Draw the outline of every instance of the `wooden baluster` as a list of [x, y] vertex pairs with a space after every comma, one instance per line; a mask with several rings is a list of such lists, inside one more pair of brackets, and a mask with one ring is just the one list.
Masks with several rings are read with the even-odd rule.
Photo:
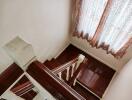
[[74, 71], [76, 71], [78, 67], [78, 63], [76, 62], [74, 67]]
[[86, 56], [80, 55], [79, 56], [78, 60], [75, 64], [76, 69], [77, 68], [74, 72], [73, 75], [74, 76], [69, 79], [69, 85], [71, 86], [75, 86], [77, 77], [78, 77], [79, 73], [82, 68], [85, 61], [86, 60], [88, 60], [84, 57]]
[[77, 85], [76, 84], [76, 79], [74, 79], [73, 86]]
[[71, 70], [71, 78], [73, 75], [75, 66], [75, 62], [73, 65], [72, 63]]
[[75, 72], [74, 71], [73, 78], [72, 76], [69, 80], [69, 85], [71, 86], [75, 86], [77, 77], [78, 77], [79, 73], [83, 66], [82, 67], [83, 62]]
[[66, 80], [68, 81], [69, 80], [69, 76], [70, 72], [69, 74], [70, 68], [71, 67], [67, 67], [66, 71], [67, 69], [66, 76]]
[[62, 80], [62, 72], [59, 72], [58, 75], [60, 80]]

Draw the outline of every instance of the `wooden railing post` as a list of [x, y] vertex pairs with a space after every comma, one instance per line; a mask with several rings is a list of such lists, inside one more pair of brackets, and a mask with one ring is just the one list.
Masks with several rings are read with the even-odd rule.
[[58, 73], [59, 79], [63, 80], [62, 79], [62, 72], [60, 72]]
[[68, 81], [70, 76], [69, 73], [70, 75], [69, 70], [70, 72], [70, 67], [67, 67], [66, 71], [67, 69], [66, 76], [66, 80]]
[[85, 56], [81, 54], [80, 54], [78, 58], [78, 61], [76, 62], [75, 66], [76, 64], [75, 68], [76, 66], [76, 69], [73, 74], [73, 78], [72, 76], [69, 80], [69, 85], [71, 86], [75, 86], [76, 82], [76, 78], [78, 77], [79, 73], [83, 66], [81, 66], [82, 62], [85, 60]]
[[76, 69], [77, 71], [77, 69], [81, 63], [82, 63], [85, 58], [85, 56], [81, 54], [78, 56], [78, 59]]

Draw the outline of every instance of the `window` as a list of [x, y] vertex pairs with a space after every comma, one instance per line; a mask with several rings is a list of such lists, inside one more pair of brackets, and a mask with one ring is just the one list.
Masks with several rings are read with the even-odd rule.
[[106, 52], [111, 54], [118, 58], [120, 58], [125, 54], [127, 49], [132, 43], [132, 0], [73, 0], [72, 27], [72, 34], [75, 36], [81, 37], [88, 40], [89, 42], [93, 47], [102, 48], [108, 51]]

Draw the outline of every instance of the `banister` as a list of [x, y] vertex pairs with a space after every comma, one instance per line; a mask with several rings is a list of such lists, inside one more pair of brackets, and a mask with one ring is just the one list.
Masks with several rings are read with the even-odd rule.
[[77, 57], [70, 61], [60, 66], [59, 66], [51, 71], [56, 74], [58, 74], [60, 72], [64, 71], [66, 68], [71, 66], [72, 64], [77, 62], [78, 66], [77, 64], [78, 67], [80, 63], [82, 63], [85, 57], [85, 56], [81, 54], [80, 53]]
[[78, 61], [78, 57], [76, 57], [76, 58], [62, 65], [57, 67], [58, 68], [53, 69], [52, 72], [56, 74], [63, 71], [68, 67], [72, 65], [74, 63]]
[[[63, 100], [67, 99], [65, 100], [87, 100], [79, 94], [64, 82], [62, 81], [54, 74], [47, 68], [41, 63], [39, 61], [35, 61], [28, 67], [27, 71], [29, 74], [30, 75], [37, 81], [54, 96], [55, 96], [55, 95], [57, 91], [60, 95], [59, 96], [59, 97], [62, 97], [60, 96], [61, 94], [65, 99], [63, 99]], [[59, 99], [60, 100], [60, 98]]]
[[[77, 78], [79, 74], [81, 69], [82, 69], [83, 66], [79, 66], [84, 62], [85, 62], [86, 59], [84, 55], [80, 54], [79, 53], [78, 57], [77, 57], [70, 61], [65, 64], [64, 64], [60, 66], [55, 69], [52, 70], [52, 71], [54, 74], [59, 76], [59, 79], [63, 80], [62, 79], [62, 75], [63, 71], [67, 70], [65, 71], [67, 71], [66, 74], [66, 81], [68, 81], [69, 85], [72, 86], [72, 85], [75, 86], [76, 82], [76, 78]], [[70, 70], [71, 68], [71, 72], [70, 74]]]

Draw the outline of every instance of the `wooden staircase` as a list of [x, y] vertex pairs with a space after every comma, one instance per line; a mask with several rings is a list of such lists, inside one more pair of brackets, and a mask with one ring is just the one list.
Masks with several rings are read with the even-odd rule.
[[[44, 62], [44, 65], [48, 67], [46, 68], [49, 68], [52, 72], [53, 73], [57, 76], [58, 76], [60, 80], [64, 81], [66, 83], [70, 86], [81, 95], [86, 99], [89, 100], [99, 100], [99, 98], [95, 96], [81, 85], [78, 82], [77, 83], [80, 72], [87, 63], [88, 65], [88, 59], [84, 58], [86, 57], [82, 55], [80, 55], [78, 56], [72, 60], [61, 65], [58, 60], [55, 59], [55, 58], [49, 61], [48, 60]], [[78, 60], [81, 59], [81, 60], [78, 64]], [[57, 67], [51, 67], [55, 65]]]
[[[43, 63], [39, 62], [40, 61], [35, 61], [31, 64], [29, 66], [25, 73], [27, 73], [35, 80], [45, 89], [51, 94], [58, 100], [100, 100], [102, 97], [112, 78], [115, 72], [114, 70], [89, 55], [77, 48], [72, 45], [70, 45], [56, 58], [51, 59], [50, 61], [48, 60]], [[11, 66], [5, 71], [0, 75], [0, 88], [1, 88], [0, 93], [2, 94], [23, 72], [16, 64], [14, 64]], [[21, 78], [23, 79], [11, 89], [12, 92], [21, 97], [27, 100], [32, 100], [35, 95], [37, 95], [38, 94], [31, 90], [34, 86], [30, 81], [25, 78]], [[2, 85], [4, 88], [1, 87]], [[12, 77], [9, 76], [12, 75]], [[8, 84], [5, 83], [9, 82], [8, 83]]]
[[[22, 74], [25, 75], [25, 73], [28, 73], [28, 75], [38, 82], [43, 88], [45, 91], [45, 89], [51, 94], [52, 94], [53, 97], [58, 100], [87, 100], [84, 97], [79, 94], [73, 89], [69, 86], [63, 81], [61, 80], [47, 68], [42, 63], [38, 61], [34, 61], [33, 63], [29, 65], [28, 69]], [[36, 92], [31, 89], [35, 86], [27, 79], [28, 78], [23, 77], [9, 90], [11, 91], [18, 96], [25, 99], [26, 100], [33, 100], [33, 99], [37, 93], [34, 93]], [[16, 73], [15, 70], [14, 73]], [[0, 99], [2, 99], [1, 97]]]
[[[82, 51], [72, 45], [71, 45], [68, 47], [56, 58], [51, 59], [50, 61], [48, 60], [43, 63], [48, 68], [56, 75], [62, 80], [64, 81], [70, 86], [83, 96], [88, 98], [88, 100], [98, 100], [101, 99], [112, 78], [115, 72], [114, 70], [110, 68], [106, 65], [100, 62]], [[78, 61], [78, 56], [80, 53], [86, 56], [84, 61], [82, 62], [78, 68], [78, 69], [74, 66], [76, 66], [77, 59]], [[82, 89], [84, 91], [86, 92], [82, 93]], [[90, 94], [90, 96], [87, 96], [87, 94]], [[93, 97], [92, 98], [92, 99], [89, 98]], [[73, 73], [74, 71], [74, 75]], [[81, 92], [79, 92], [80, 90]], [[93, 98], [94, 96], [94, 99]]]
[[38, 61], [34, 61], [29, 67], [28, 66], [27, 73], [33, 77], [36, 81], [48, 91], [58, 100], [87, 100], [84, 97], [79, 94], [67, 84], [63, 81], [58, 78], [55, 74], [44, 65]]

